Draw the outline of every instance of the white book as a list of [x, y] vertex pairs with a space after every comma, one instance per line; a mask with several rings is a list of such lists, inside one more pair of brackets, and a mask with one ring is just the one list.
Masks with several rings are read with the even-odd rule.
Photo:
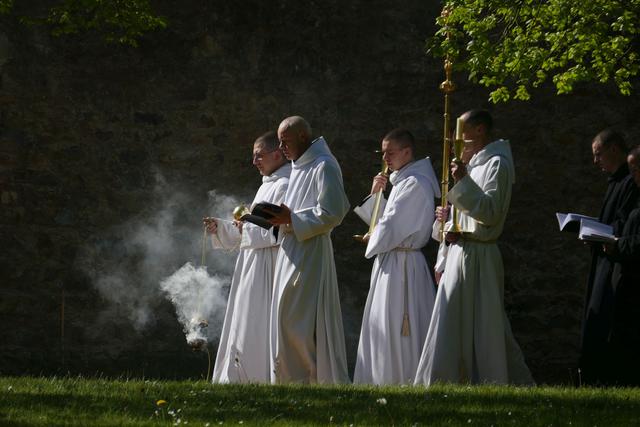
[[[368, 225], [370, 224], [375, 203], [375, 195], [369, 195], [364, 199], [354, 208], [354, 212]], [[378, 219], [381, 217], [383, 212], [386, 205], [386, 200], [383, 194], [382, 196], [381, 203], [380, 203]]]
[[616, 241], [617, 237], [613, 233], [613, 227], [609, 225], [600, 223], [601, 222], [585, 219], [580, 220], [580, 228], [578, 238], [582, 240], [594, 242], [611, 243]]
[[559, 227], [561, 231], [574, 232], [578, 232], [580, 227], [580, 221], [583, 220], [598, 221], [598, 219], [594, 217], [584, 215], [575, 213], [566, 213], [568, 214], [560, 213], [556, 213], [557, 218]]

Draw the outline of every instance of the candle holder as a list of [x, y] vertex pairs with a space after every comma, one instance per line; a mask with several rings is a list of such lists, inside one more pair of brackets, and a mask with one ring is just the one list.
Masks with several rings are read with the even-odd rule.
[[[458, 163], [460, 167], [464, 167], [462, 160], [462, 156], [464, 148], [464, 140], [463, 135], [464, 121], [461, 117], [457, 119], [456, 128], [455, 139], [452, 141], [454, 158], [453, 161], [454, 163]], [[459, 233], [463, 232], [462, 228], [459, 223], [458, 211], [452, 204], [451, 206], [452, 224], [448, 232]]]

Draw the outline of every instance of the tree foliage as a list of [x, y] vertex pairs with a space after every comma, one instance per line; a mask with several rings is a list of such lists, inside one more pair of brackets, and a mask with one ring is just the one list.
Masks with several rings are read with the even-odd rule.
[[[82, 34], [88, 32], [94, 32], [102, 35], [107, 42], [136, 46], [141, 36], [150, 31], [166, 27], [166, 20], [153, 12], [149, 0], [60, 0], [48, 9], [45, 17], [20, 16], [21, 21], [31, 24], [45, 24], [51, 27], [52, 33], [57, 36], [72, 34]], [[0, 14], [10, 14], [14, 7], [14, 0], [0, 0]]]
[[13, 0], [0, 0], [0, 14], [8, 14], [13, 6]]
[[526, 100], [530, 98], [530, 90], [551, 79], [559, 94], [568, 94], [579, 82], [595, 81], [603, 83], [613, 80], [622, 94], [629, 95], [632, 90], [631, 80], [639, 71], [640, 0], [448, 0], [445, 14], [436, 19], [440, 28], [430, 43], [431, 51], [440, 56], [449, 56], [458, 67], [468, 71], [470, 80], [491, 89], [490, 97], [493, 103], [513, 99]]

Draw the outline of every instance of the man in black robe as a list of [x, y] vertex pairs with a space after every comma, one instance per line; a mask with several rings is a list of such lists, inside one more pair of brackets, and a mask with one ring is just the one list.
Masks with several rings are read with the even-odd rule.
[[[609, 339], [612, 359], [612, 373], [614, 377], [614, 383], [621, 386], [640, 386], [640, 371], [637, 366], [640, 356], [640, 204], [630, 213], [618, 240], [613, 244], [604, 245], [604, 250], [611, 261], [615, 262], [612, 277], [612, 284], [615, 294], [612, 325]], [[636, 186], [640, 187], [640, 147], [636, 147], [629, 154], [627, 161], [631, 176]]]
[[[615, 263], [604, 252], [602, 245], [592, 245], [592, 259], [587, 288], [585, 316], [583, 321], [582, 342], [580, 360], [581, 379], [584, 384], [605, 385], [616, 384], [615, 353], [611, 343], [615, 291], [612, 284], [612, 275]], [[627, 148], [623, 137], [617, 131], [603, 130], [592, 141], [593, 163], [609, 175], [609, 181], [599, 219], [601, 223], [612, 225], [615, 236], [620, 235], [630, 213], [636, 206], [639, 191], [629, 173], [627, 162]]]

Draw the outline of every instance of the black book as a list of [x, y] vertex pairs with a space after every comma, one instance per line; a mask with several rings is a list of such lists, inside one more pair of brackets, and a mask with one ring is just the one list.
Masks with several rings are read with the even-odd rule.
[[261, 202], [255, 205], [250, 214], [243, 215], [240, 219], [244, 221], [250, 222], [259, 226], [266, 229], [269, 229], [274, 226], [267, 220], [274, 216], [269, 212], [279, 213], [282, 209], [280, 206], [266, 202]]

